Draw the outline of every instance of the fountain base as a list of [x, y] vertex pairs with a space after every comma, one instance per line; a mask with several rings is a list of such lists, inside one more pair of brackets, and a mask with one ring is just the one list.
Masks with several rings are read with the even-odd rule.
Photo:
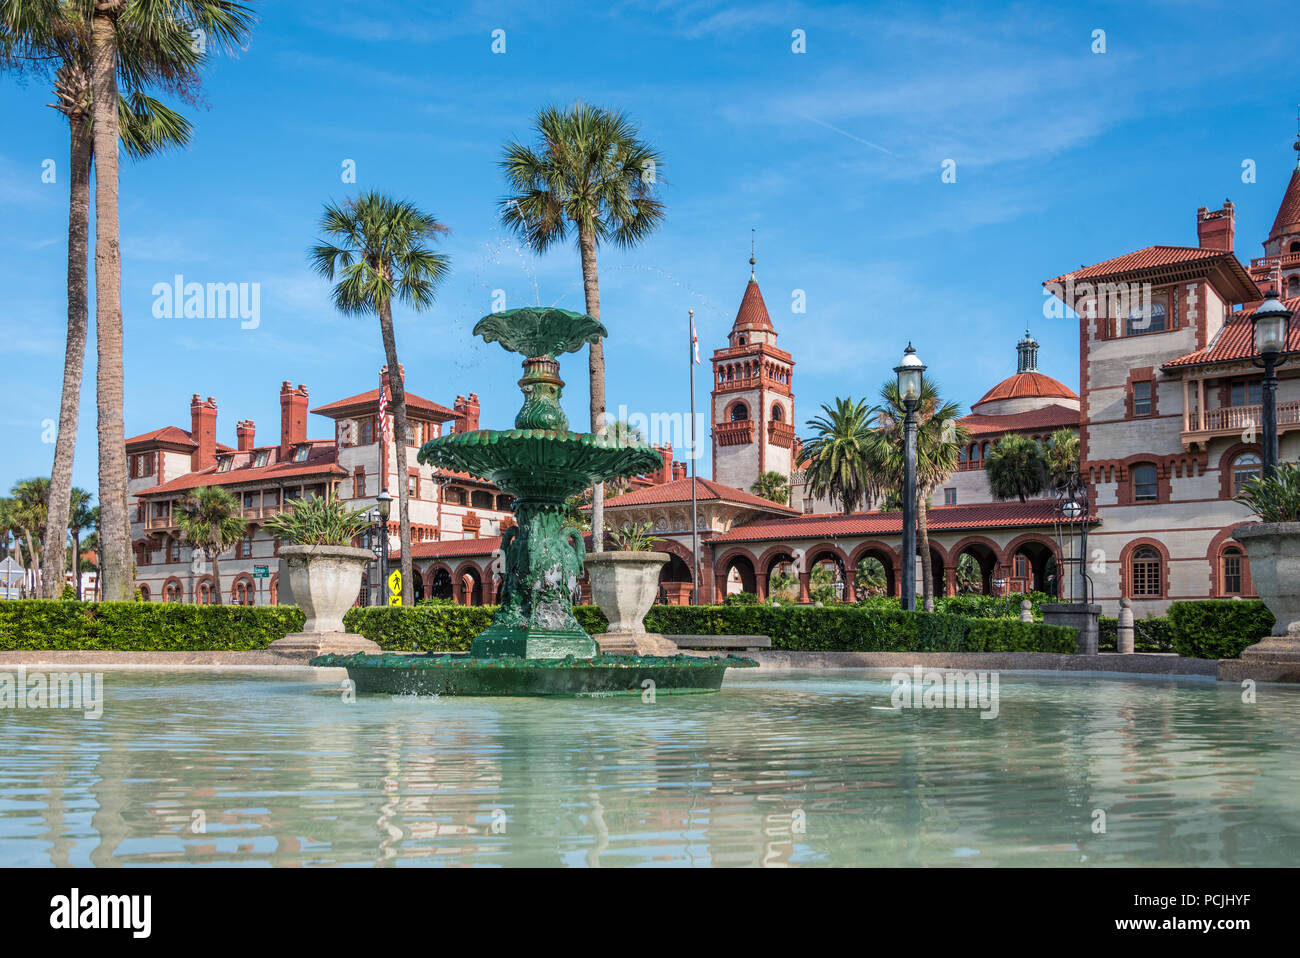
[[431, 654], [327, 655], [312, 660], [312, 666], [346, 668], [357, 692], [397, 695], [607, 697], [626, 695], [673, 695], [718, 691], [727, 668], [757, 667], [753, 660], [734, 656], [718, 657], [687, 656], [653, 657], [598, 655], [591, 658], [531, 659], [508, 657], [481, 659], [469, 655]]
[[535, 627], [494, 624], [473, 639], [470, 656], [479, 659], [493, 659], [505, 657], [528, 659], [562, 659], [566, 657], [588, 659], [600, 653], [597, 644], [581, 627], [545, 629]]

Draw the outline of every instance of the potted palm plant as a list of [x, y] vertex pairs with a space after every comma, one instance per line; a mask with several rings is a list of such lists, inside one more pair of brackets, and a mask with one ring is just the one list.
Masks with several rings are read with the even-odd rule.
[[369, 526], [363, 510], [352, 511], [332, 495], [296, 501], [289, 510], [270, 517], [264, 528], [283, 543], [279, 551], [279, 582], [286, 584], [294, 602], [303, 609], [306, 619], [302, 632], [290, 634], [270, 644], [270, 652], [303, 659], [329, 653], [379, 652], [379, 646], [371, 640], [345, 631], [342, 616], [356, 601], [366, 567], [375, 557], [372, 551], [350, 545]]
[[604, 654], [649, 655], [675, 655], [678, 651], [676, 644], [661, 635], [646, 632], [643, 621], [658, 593], [660, 571], [671, 555], [652, 549], [656, 537], [651, 533], [651, 522], [642, 522], [609, 531], [616, 549], [588, 554], [585, 561], [593, 601], [604, 613], [609, 623], [607, 633], [594, 636]]
[[1300, 669], [1300, 465], [1284, 463], [1278, 466], [1272, 476], [1247, 480], [1237, 500], [1248, 507], [1262, 521], [1239, 526], [1233, 530], [1233, 538], [1242, 544], [1248, 556], [1251, 576], [1256, 592], [1276, 618], [1272, 635], [1243, 651], [1242, 658], [1264, 658], [1294, 661]]

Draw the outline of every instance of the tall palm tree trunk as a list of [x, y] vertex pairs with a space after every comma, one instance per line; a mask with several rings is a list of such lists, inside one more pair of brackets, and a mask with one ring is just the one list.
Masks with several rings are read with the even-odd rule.
[[390, 302], [383, 302], [379, 311], [382, 338], [388, 370], [394, 420], [395, 463], [398, 488], [400, 563], [402, 583], [402, 605], [408, 607], [413, 604], [413, 565], [409, 508], [409, 487], [406, 437], [407, 421], [404, 385], [398, 361]]
[[75, 597], [78, 602], [83, 599], [80, 563], [80, 529], [72, 530], [73, 546], [72, 566], [73, 566]]
[[213, 603], [217, 605], [224, 605], [223, 601], [219, 565], [219, 553], [214, 553], [211, 555], [213, 586], [212, 585]]
[[933, 582], [932, 559], [929, 544], [927, 517], [927, 503], [925, 494], [919, 494], [917, 504], [918, 542], [921, 553], [921, 558], [923, 582], [922, 594], [924, 611], [933, 612], [935, 607]]
[[[89, 178], [92, 147], [91, 134], [83, 115], [70, 116], [70, 187], [67, 282], [67, 330], [60, 412], [51, 477], [45, 540], [49, 544], [66, 542], [70, 515], [72, 478], [87, 333], [87, 271], [89, 212]], [[46, 553], [42, 568], [42, 596], [57, 599], [62, 591], [64, 551], [51, 548]], [[74, 575], [78, 568], [79, 558], [73, 555]], [[75, 574], [79, 598], [80, 577]]]
[[[579, 245], [584, 287], [586, 313], [595, 320], [600, 321], [600, 302], [594, 230], [590, 226], [579, 225]], [[591, 430], [597, 434], [604, 434], [606, 406], [605, 391], [605, 365], [602, 340], [598, 338], [589, 345], [589, 377]], [[592, 536], [593, 550], [599, 552], [604, 551], [604, 517], [603, 513], [604, 493], [603, 483], [595, 483], [593, 487], [592, 504]]]
[[127, 601], [133, 592], [124, 426], [123, 339], [118, 203], [118, 97], [116, 71], [115, 23], [125, 5], [125, 0], [96, 0], [92, 23], [93, 147], [95, 162], [95, 203], [96, 225], [95, 260], [97, 345], [97, 390], [99, 493], [101, 513], [100, 544], [104, 601]]

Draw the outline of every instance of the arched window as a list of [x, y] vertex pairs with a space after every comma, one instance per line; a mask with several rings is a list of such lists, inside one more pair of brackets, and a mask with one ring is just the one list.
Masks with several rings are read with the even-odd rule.
[[780, 422], [783, 421], [784, 411], [779, 403], [774, 403], [771, 408], [771, 412], [770, 417], [772, 421]]
[[1220, 571], [1223, 594], [1229, 596], [1246, 594], [1244, 555], [1240, 547], [1234, 546], [1228, 546], [1223, 550], [1220, 560]]
[[1296, 240], [1291, 242], [1289, 248], [1289, 252], [1295, 253], [1300, 251], [1300, 240]]
[[202, 605], [211, 604], [212, 600], [212, 585], [210, 579], [205, 578], [199, 582], [196, 592], [196, 599], [197, 603]]
[[979, 443], [972, 443], [969, 457], [972, 462], [978, 462], [981, 458], [981, 449]]
[[737, 402], [732, 408], [730, 418], [731, 422], [744, 421], [749, 419], [749, 413], [747, 405], [742, 402]]
[[1234, 497], [1241, 494], [1245, 482], [1253, 478], [1259, 478], [1262, 473], [1262, 465], [1260, 456], [1251, 452], [1247, 452], [1236, 457], [1232, 464], [1232, 488]]
[[151, 601], [151, 596], [149, 586], [141, 584], [138, 587], [142, 601], [147, 602]]
[[1287, 282], [1287, 289], [1286, 294], [1287, 298], [1300, 297], [1300, 275], [1292, 275]]
[[1157, 501], [1159, 496], [1158, 477], [1156, 466], [1152, 464], [1141, 464], [1133, 467], [1131, 473], [1132, 497], [1134, 502], [1150, 502]]
[[240, 578], [235, 581], [232, 590], [232, 601], [236, 605], [250, 606], [254, 604], [254, 591], [250, 581], [244, 578]]
[[1161, 558], [1159, 552], [1151, 546], [1141, 546], [1133, 552], [1131, 560], [1131, 596], [1136, 597], [1157, 597], [1161, 595]]
[[170, 581], [164, 585], [163, 596], [163, 601], [170, 603], [177, 603], [181, 601], [181, 590], [179, 584], [173, 581]]
[[743, 334], [739, 334], [737, 339], [737, 343], [740, 347], [746, 345], [746, 336]]

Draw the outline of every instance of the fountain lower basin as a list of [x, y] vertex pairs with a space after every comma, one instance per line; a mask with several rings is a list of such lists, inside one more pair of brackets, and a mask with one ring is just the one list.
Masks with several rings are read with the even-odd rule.
[[589, 658], [528, 659], [516, 657], [482, 658], [452, 654], [358, 654], [348, 655], [324, 655], [311, 660], [313, 666], [346, 668], [357, 692], [397, 695], [606, 697], [629, 695], [678, 695], [719, 691], [727, 668], [757, 667], [755, 661], [738, 656], [714, 657], [690, 656], [650, 657], [601, 655]]

